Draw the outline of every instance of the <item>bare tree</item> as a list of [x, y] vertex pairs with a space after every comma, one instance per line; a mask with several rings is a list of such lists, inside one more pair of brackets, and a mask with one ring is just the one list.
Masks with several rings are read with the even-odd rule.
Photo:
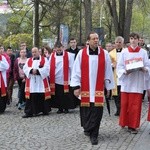
[[91, 5], [91, 0], [84, 0], [85, 16], [85, 26], [86, 38], [87, 36], [90, 32], [92, 29], [92, 18]]
[[35, 0], [34, 2], [34, 6], [33, 19], [33, 46], [39, 47], [39, 0]]
[[128, 40], [128, 36], [130, 32], [131, 21], [132, 17], [132, 12], [133, 4], [134, 0], [119, 0], [119, 12], [117, 12], [118, 9], [116, 0], [107, 0], [106, 2], [109, 8], [110, 14], [111, 14], [114, 26], [114, 28], [116, 36], [118, 36], [119, 35], [124, 37], [125, 38], [125, 42], [129, 41]]

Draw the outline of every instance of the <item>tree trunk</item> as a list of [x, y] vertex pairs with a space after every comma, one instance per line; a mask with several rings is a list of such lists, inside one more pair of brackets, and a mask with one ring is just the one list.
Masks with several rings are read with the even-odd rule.
[[61, 43], [60, 38], [60, 21], [58, 19], [57, 26], [57, 41], [60, 41]]
[[117, 36], [119, 34], [119, 30], [117, 29], [119, 29], [118, 22], [118, 18], [116, 5], [116, 1], [114, 0], [112, 0], [112, 9], [113, 17], [113, 21], [114, 25], [115, 33]]
[[124, 26], [124, 36], [125, 42], [128, 42], [129, 41], [129, 37], [131, 24], [132, 13], [133, 3], [134, 0], [128, 0], [127, 3], [126, 16]]
[[84, 0], [85, 15], [85, 26], [86, 38], [88, 35], [92, 30], [92, 17], [91, 4], [91, 0]]
[[111, 41], [112, 35], [112, 20], [108, 29], [109, 33], [108, 39], [110, 40], [108, 41]]
[[123, 36], [124, 34], [124, 28], [125, 16], [125, 12], [126, 0], [119, 0], [119, 26], [118, 31], [119, 29], [118, 33], [119, 31], [119, 35]]
[[[110, 13], [112, 17], [113, 22], [115, 31], [115, 35], [118, 36], [123, 36], [125, 40], [126, 43], [128, 41], [128, 37], [130, 32], [131, 23], [132, 15], [133, 1], [135, 0], [119, 0], [119, 14], [117, 14], [117, 10], [118, 8], [116, 6], [116, 0], [107, 0], [107, 5], [109, 8]], [[126, 5], [127, 3], [127, 7]]]
[[57, 20], [56, 25], [57, 23], [56, 27], [57, 25], [57, 41], [60, 41], [61, 43], [60, 39], [61, 41], [60, 37], [61, 35], [60, 34], [60, 30], [61, 18], [62, 16], [61, 11], [60, 0], [58, 0], [56, 1], [57, 9]]
[[35, 47], [39, 47], [39, 0], [35, 0], [34, 2], [34, 6], [33, 19], [33, 46]]

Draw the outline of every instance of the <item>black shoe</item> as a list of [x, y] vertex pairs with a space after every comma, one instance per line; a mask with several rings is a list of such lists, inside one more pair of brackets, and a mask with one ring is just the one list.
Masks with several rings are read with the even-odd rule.
[[86, 136], [90, 136], [90, 132], [84, 131], [84, 135]]
[[132, 134], [137, 134], [138, 132], [139, 131], [133, 128], [129, 127], [128, 126], [128, 131]]
[[51, 112], [53, 110], [50, 108], [49, 112]]
[[59, 114], [64, 113], [62, 112], [64, 111], [59, 109], [57, 112], [57, 114]]
[[118, 111], [113, 115], [117, 116], [121, 115], [120, 114]]
[[22, 116], [22, 118], [26, 118], [33, 117], [33, 115], [29, 115], [25, 114], [26, 115]]
[[131, 129], [131, 134], [137, 134], [138, 132], [138, 130], [134, 129], [132, 131]]
[[44, 116], [48, 116], [50, 114], [48, 113], [43, 113]]
[[68, 109], [65, 109], [64, 112], [65, 114], [69, 113]]
[[128, 127], [128, 130], [126, 131], [131, 132], [132, 128]]
[[98, 143], [98, 139], [95, 137], [90, 137], [90, 138], [92, 145], [97, 145]]
[[10, 105], [10, 100], [7, 100], [6, 104], [9, 105]]
[[0, 114], [3, 114], [4, 112], [5, 111], [0, 111]]

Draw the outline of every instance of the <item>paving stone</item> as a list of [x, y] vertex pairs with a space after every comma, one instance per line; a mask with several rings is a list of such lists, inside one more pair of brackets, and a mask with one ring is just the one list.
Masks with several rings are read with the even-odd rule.
[[20, 116], [24, 115], [24, 111], [22, 109], [21, 111], [17, 109], [16, 104], [18, 100], [17, 97], [17, 88], [15, 87], [13, 95], [13, 101], [11, 105], [7, 106], [6, 112], [0, 116], [0, 136], [1, 134], [0, 143], [0, 150], [43, 150], [103, 150], [129, 150], [133, 149], [136, 144], [141, 138], [143, 133], [148, 125], [146, 120], [148, 104], [146, 99], [142, 106], [141, 123], [141, 127], [137, 135], [131, 135], [128, 131], [127, 133], [127, 128], [121, 129], [118, 123], [118, 117], [115, 117], [114, 114], [116, 110], [115, 108], [114, 101], [110, 101], [111, 111], [111, 116], [109, 116], [105, 105], [104, 109], [104, 113], [99, 132], [98, 141], [99, 139], [98, 145], [92, 146], [89, 138], [83, 134], [83, 130], [80, 125], [79, 108], [74, 109], [76, 110], [71, 110], [69, 114], [57, 114], [57, 109], [52, 109], [52, 110], [49, 116], [42, 116], [32, 118], [24, 119]]

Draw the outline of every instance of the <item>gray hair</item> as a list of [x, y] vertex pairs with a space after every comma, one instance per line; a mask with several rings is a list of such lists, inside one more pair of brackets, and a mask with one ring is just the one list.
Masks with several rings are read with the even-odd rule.
[[124, 38], [122, 36], [118, 36], [115, 38], [115, 42], [119, 40], [123, 41], [121, 42], [124, 43]]

